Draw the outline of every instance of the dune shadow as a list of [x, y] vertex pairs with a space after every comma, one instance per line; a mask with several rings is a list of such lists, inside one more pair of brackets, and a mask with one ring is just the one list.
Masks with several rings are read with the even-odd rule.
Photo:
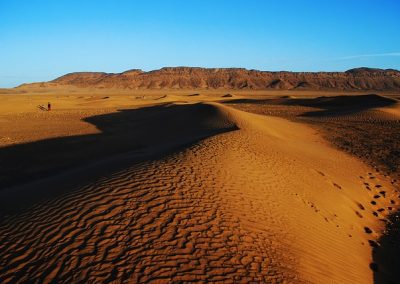
[[321, 110], [307, 112], [302, 115], [311, 117], [318, 116], [331, 116], [350, 115], [358, 113], [369, 109], [390, 106], [395, 104], [396, 100], [373, 94], [366, 95], [346, 96], [320, 97], [312, 99], [297, 99], [288, 101], [285, 105], [296, 105], [317, 108]]
[[[200, 104], [184, 105], [165, 104], [137, 109], [123, 110], [113, 113], [89, 117], [83, 120], [94, 125], [100, 130], [99, 134], [94, 134], [48, 139], [30, 143], [9, 146], [0, 148], [0, 211], [30, 204], [41, 198], [51, 197], [92, 178], [98, 178], [105, 174], [109, 174], [117, 170], [148, 159], [156, 159], [178, 150], [207, 137], [217, 134], [238, 129], [233, 123], [221, 123], [216, 125], [213, 121], [218, 120], [221, 113], [214, 105]], [[76, 171], [73, 179], [66, 177], [62, 179], [56, 178], [50, 183], [40, 182], [54, 176], [61, 175], [70, 171]], [[14, 188], [24, 188], [24, 194], [15, 195]]]
[[400, 213], [399, 211], [389, 216], [387, 226], [386, 224], [385, 232], [378, 241], [378, 245], [374, 246], [372, 254], [373, 261], [370, 266], [374, 273], [374, 283], [379, 284], [393, 284], [397, 283], [400, 278], [400, 261], [399, 257], [400, 253]]
[[325, 96], [314, 98], [279, 98], [263, 99], [259, 100], [255, 99], [241, 99], [224, 101], [224, 103], [235, 104], [258, 104], [275, 105], [298, 106], [311, 108], [315, 108], [315, 111], [307, 111], [300, 115], [306, 117], [331, 116], [351, 115], [370, 109], [389, 106], [399, 103], [397, 100], [373, 94], [369, 94], [365, 95], [357, 95]]

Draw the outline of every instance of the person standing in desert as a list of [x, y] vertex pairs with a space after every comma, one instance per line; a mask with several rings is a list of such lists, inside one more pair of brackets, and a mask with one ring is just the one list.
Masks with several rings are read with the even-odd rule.
[[51, 106], [50, 102], [48, 102], [47, 109], [49, 112], [51, 110]]

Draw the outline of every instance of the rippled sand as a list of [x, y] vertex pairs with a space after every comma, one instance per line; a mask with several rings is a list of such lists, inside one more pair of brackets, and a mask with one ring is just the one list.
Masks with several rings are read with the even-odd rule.
[[[0, 283], [50, 282], [59, 283], [139, 283], [221, 282], [306, 283], [372, 283], [374, 276], [372, 251], [385, 227], [385, 218], [398, 208], [399, 198], [393, 180], [355, 158], [333, 147], [309, 126], [280, 118], [245, 112], [216, 102], [223, 96], [188, 96], [170, 94], [163, 96], [143, 97], [123, 95], [116, 97], [61, 97], [50, 113], [24, 105], [0, 116], [0, 122], [3, 132], [0, 154], [3, 162], [0, 197]], [[47, 101], [52, 97], [31, 97], [33, 107], [40, 100]], [[10, 107], [19, 100], [7, 98]]]

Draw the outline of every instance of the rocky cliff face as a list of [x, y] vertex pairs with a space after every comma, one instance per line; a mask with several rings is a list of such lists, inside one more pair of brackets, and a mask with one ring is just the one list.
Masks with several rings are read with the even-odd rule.
[[119, 73], [85, 72], [71, 73], [58, 78], [50, 82], [62, 85], [71, 85], [81, 87], [112, 88], [145, 89], [196, 89], [200, 88], [219, 89], [270, 89], [285, 90], [296, 89], [319, 90], [368, 90], [391, 91], [400, 91], [400, 71], [389, 69], [385, 70], [379, 69], [362, 68], [352, 69], [345, 72], [272, 72], [234, 68], [204, 68], [182, 67], [168, 67], [157, 70], [146, 72], [139, 70], [131, 70]]

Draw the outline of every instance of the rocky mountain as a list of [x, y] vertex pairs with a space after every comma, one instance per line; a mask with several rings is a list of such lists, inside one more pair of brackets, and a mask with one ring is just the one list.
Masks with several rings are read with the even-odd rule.
[[119, 73], [85, 72], [70, 73], [47, 83], [59, 85], [71, 85], [79, 87], [112, 88], [139, 89], [199, 89], [203, 88], [214, 89], [268, 89], [287, 90], [294, 89], [317, 90], [368, 90], [391, 91], [400, 91], [400, 71], [391, 69], [382, 69], [360, 68], [352, 69], [345, 72], [289, 72], [285, 71], [275, 72], [262, 71], [239, 68], [208, 68], [186, 67], [168, 67], [147, 72], [135, 69]]

